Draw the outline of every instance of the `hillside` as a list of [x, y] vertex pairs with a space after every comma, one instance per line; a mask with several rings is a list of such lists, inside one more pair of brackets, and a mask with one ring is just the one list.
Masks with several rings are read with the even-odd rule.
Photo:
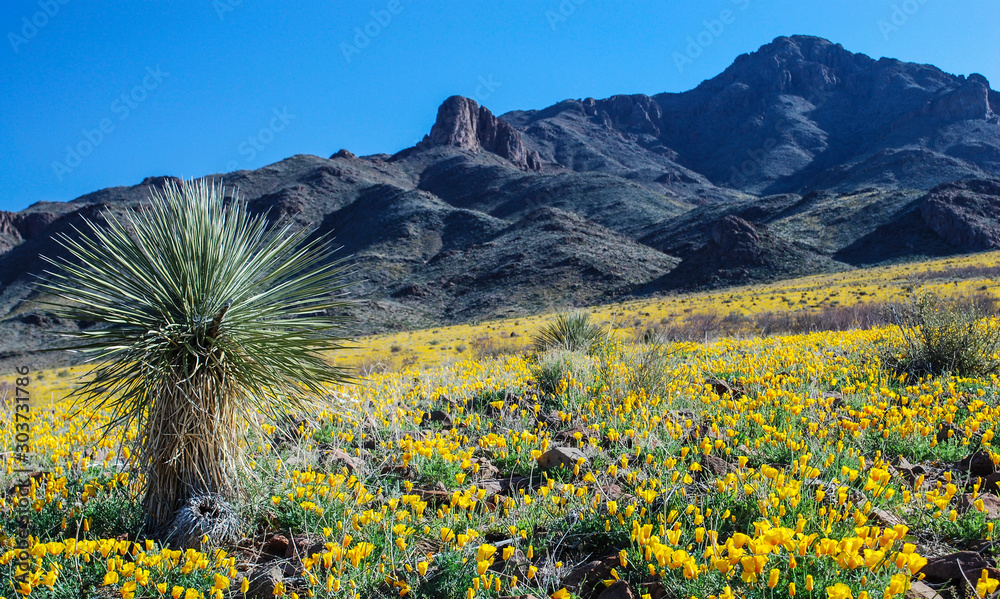
[[[738, 56], [726, 71], [686, 92], [563, 101], [548, 108], [495, 115], [487, 108], [457, 95], [444, 101], [425, 140], [394, 155], [357, 156], [343, 149], [326, 158], [301, 154], [256, 170], [208, 175], [238, 189], [254, 210], [336, 238], [355, 265], [356, 333], [369, 333], [538, 312], [560, 306], [596, 304], [669, 291], [716, 287], [849, 269], [858, 266], [1000, 248], [1000, 96], [981, 75], [955, 76], [930, 66], [856, 54], [819, 37], [781, 37], [750, 54]], [[0, 213], [0, 360], [54, 344], [56, 332], [80, 325], [55, 321], [38, 306], [31, 284], [45, 267], [40, 255], [58, 255], [57, 234], [74, 235], [85, 219], [99, 222], [105, 210], [121, 214], [135, 207], [170, 177], [150, 177], [136, 185], [103, 189], [65, 203], [38, 203], [19, 213]]]

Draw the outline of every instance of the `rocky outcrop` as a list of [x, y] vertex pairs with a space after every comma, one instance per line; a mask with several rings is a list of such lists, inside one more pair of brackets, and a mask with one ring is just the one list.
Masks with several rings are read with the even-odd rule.
[[485, 106], [480, 106], [474, 100], [460, 96], [451, 96], [439, 107], [437, 119], [431, 130], [418, 147], [429, 147], [447, 145], [474, 152], [487, 151], [506, 159], [522, 169], [536, 171], [540, 169], [541, 163], [538, 154], [528, 149], [518, 131], [508, 123], [495, 117]]
[[730, 213], [712, 224], [707, 242], [684, 258], [675, 269], [645, 287], [644, 291], [690, 290], [767, 281], [841, 269], [835, 262], [796, 240], [787, 239], [772, 231], [763, 223], [752, 223]]
[[169, 183], [176, 185], [180, 185], [182, 182], [180, 178], [172, 176], [151, 176], [146, 178], [139, 184], [142, 186], [147, 186], [161, 189]]
[[619, 95], [600, 101], [589, 98], [583, 101], [582, 105], [586, 114], [608, 127], [636, 133], [643, 133], [659, 137], [661, 120], [663, 116], [662, 109], [650, 96], [641, 95]]
[[988, 80], [980, 74], [972, 74], [952, 90], [935, 99], [929, 106], [929, 112], [933, 117], [952, 120], [985, 120], [995, 116], [990, 104], [990, 88]]
[[50, 224], [56, 219], [57, 215], [46, 211], [16, 213], [0, 211], [0, 252], [4, 251], [13, 247], [28, 239], [36, 237]]
[[936, 187], [927, 194], [920, 208], [921, 217], [928, 227], [953, 247], [965, 251], [978, 251], [1000, 248], [1000, 180], [969, 180], [944, 184]]
[[713, 225], [710, 236], [709, 250], [725, 260], [740, 263], [751, 264], [759, 262], [761, 257], [760, 236], [754, 226], [746, 220], [733, 215], [727, 215]]

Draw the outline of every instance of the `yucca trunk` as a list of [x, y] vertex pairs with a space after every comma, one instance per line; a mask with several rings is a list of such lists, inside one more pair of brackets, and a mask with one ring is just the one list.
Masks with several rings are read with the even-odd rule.
[[139, 456], [146, 482], [146, 490], [143, 502], [146, 513], [146, 532], [151, 535], [161, 533], [172, 521], [178, 509], [194, 495], [217, 494], [229, 499], [235, 499], [241, 490], [240, 480], [242, 459], [240, 418], [234, 388], [218, 375], [201, 369], [190, 377], [182, 378], [157, 390], [142, 435], [147, 442]]

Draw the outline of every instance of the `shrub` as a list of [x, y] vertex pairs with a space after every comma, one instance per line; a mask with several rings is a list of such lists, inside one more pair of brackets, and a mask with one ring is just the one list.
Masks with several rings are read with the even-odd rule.
[[587, 312], [575, 312], [559, 315], [556, 320], [542, 327], [532, 339], [534, 349], [537, 354], [548, 350], [559, 349], [569, 351], [581, 351], [588, 352], [603, 338], [607, 336], [604, 330], [599, 325], [592, 323]]
[[938, 375], [944, 373], [972, 377], [988, 375], [1000, 371], [1000, 323], [992, 316], [995, 311], [993, 298], [983, 296], [945, 298], [926, 292], [913, 298], [907, 305], [892, 312], [892, 321], [900, 329], [903, 345], [883, 352], [883, 363], [896, 372], [914, 375]]
[[496, 338], [488, 334], [477, 337], [470, 341], [469, 345], [474, 358], [479, 359], [491, 358], [500, 356], [517, 354], [524, 349], [521, 343], [515, 340], [517, 338]]
[[656, 342], [651, 342], [636, 347], [633, 354], [628, 362], [629, 366], [627, 377], [627, 382], [630, 389], [635, 392], [643, 391], [647, 397], [662, 396], [666, 390], [670, 372], [669, 361], [672, 352], [666, 345]]
[[574, 352], [563, 350], [552, 350], [538, 356], [538, 362], [534, 369], [535, 378], [541, 391], [548, 394], [552, 394], [556, 392], [561, 381], [572, 378], [584, 384], [588, 383], [593, 374], [593, 368], [592, 359]]

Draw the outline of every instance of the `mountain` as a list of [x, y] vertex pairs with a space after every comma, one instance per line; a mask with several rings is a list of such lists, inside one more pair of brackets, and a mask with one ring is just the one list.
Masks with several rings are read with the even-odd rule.
[[[1000, 96], [981, 75], [951, 75], [934, 67], [857, 54], [815, 36], [780, 37], [752, 53], [738, 56], [727, 70], [686, 92], [563, 101], [547, 108], [496, 115], [469, 98], [446, 98], [428, 135], [419, 144], [392, 155], [357, 156], [344, 149], [327, 158], [301, 154], [259, 169], [207, 176], [239, 190], [254, 212], [288, 220], [319, 235], [333, 234], [354, 265], [357, 332], [373, 332], [524, 313], [655, 293], [761, 281], [917, 257], [1000, 248]], [[32, 282], [46, 267], [40, 256], [60, 254], [56, 235], [77, 235], [83, 223], [132, 210], [171, 177], [150, 177], [137, 185], [104, 189], [64, 203], [38, 203], [19, 213], [0, 213], [0, 361], [55, 343], [54, 333], [85, 325], [59, 321], [39, 308]]]

